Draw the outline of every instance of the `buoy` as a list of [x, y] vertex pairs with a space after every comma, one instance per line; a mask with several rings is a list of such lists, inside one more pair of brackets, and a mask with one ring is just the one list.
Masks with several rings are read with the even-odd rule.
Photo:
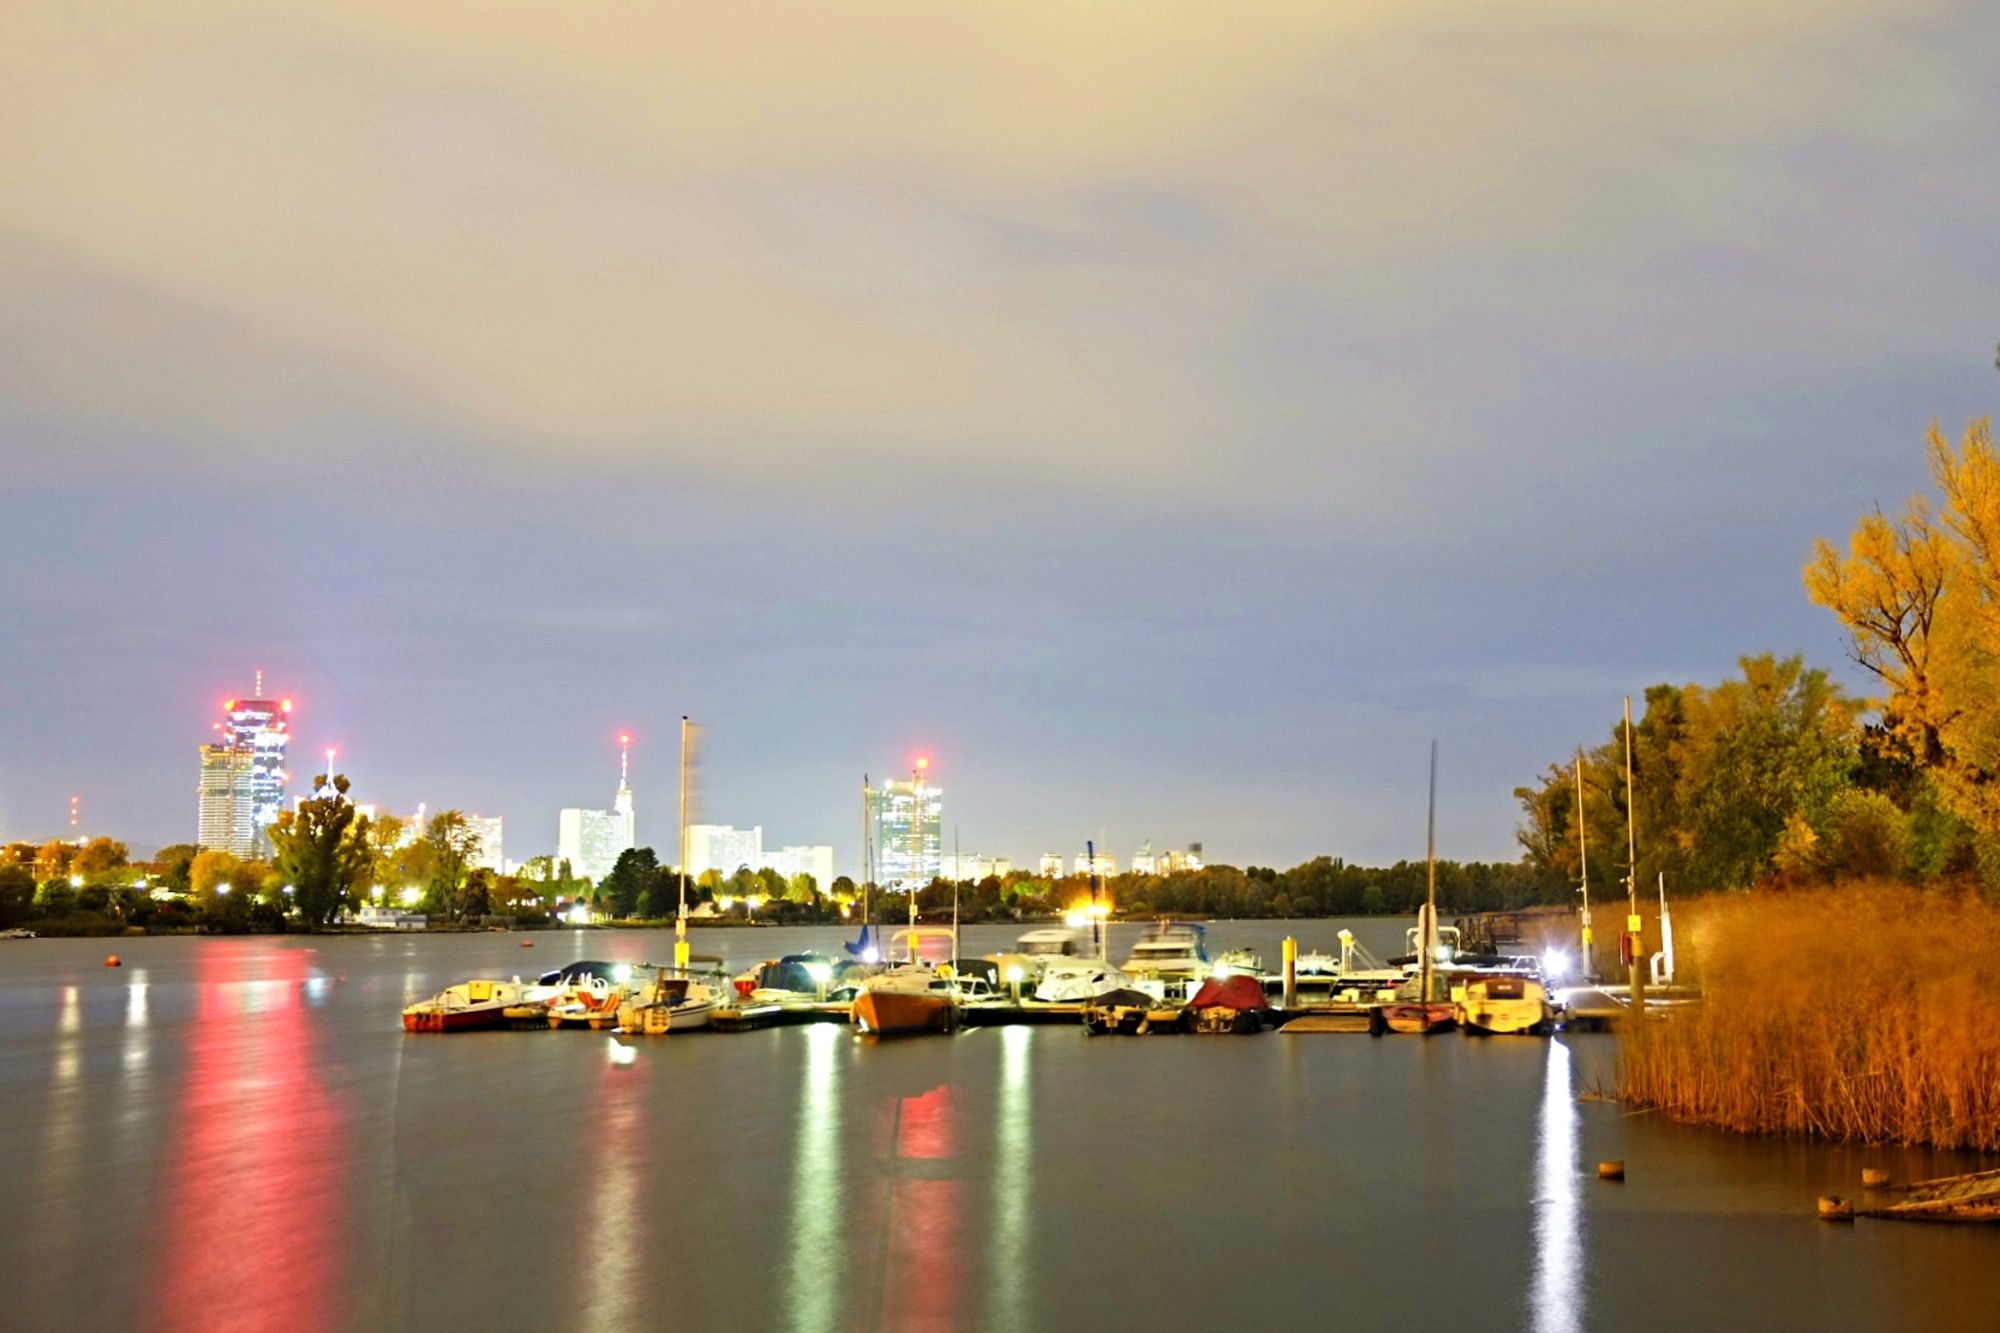
[[1823, 1220], [1852, 1221], [1854, 1216], [1853, 1204], [1845, 1198], [1835, 1195], [1821, 1196], [1818, 1202], [1818, 1216]]
[[1862, 1182], [1865, 1187], [1871, 1189], [1878, 1189], [1888, 1186], [1890, 1182], [1890, 1174], [1886, 1169], [1878, 1168], [1864, 1168], [1862, 1172]]
[[122, 966], [122, 961], [119, 956], [115, 954], [111, 954], [106, 957], [104, 965], [107, 967], [118, 967]]
[[1598, 1175], [1601, 1180], [1612, 1181], [1622, 1181], [1625, 1177], [1625, 1166], [1622, 1160], [1600, 1161], [1598, 1168]]
[[521, 947], [533, 947], [534, 941], [530, 938], [523, 938], [521, 941]]

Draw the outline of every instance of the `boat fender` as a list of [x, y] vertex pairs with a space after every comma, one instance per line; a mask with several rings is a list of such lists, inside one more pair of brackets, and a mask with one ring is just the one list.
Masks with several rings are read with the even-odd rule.
[[1601, 1180], [1610, 1181], [1623, 1181], [1625, 1177], [1625, 1165], [1622, 1159], [1601, 1161], [1598, 1166], [1598, 1175]]
[[104, 966], [111, 968], [122, 967], [122, 961], [117, 954], [112, 954], [107, 956], [104, 962]]

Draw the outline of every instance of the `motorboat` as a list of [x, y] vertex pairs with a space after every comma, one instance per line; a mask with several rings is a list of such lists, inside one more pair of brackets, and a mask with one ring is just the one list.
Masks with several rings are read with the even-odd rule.
[[430, 999], [407, 1007], [403, 1012], [403, 1025], [408, 1032], [450, 1032], [502, 1027], [508, 1023], [507, 1010], [522, 1001], [523, 986], [517, 981], [474, 979], [448, 987]]
[[1131, 987], [1132, 979], [1123, 971], [1102, 960], [1081, 958], [1052, 958], [1045, 964], [1032, 992], [1033, 1000], [1044, 1003], [1082, 1003], [1109, 992]]
[[1535, 977], [1496, 975], [1475, 977], [1464, 984], [1456, 1006], [1456, 1018], [1462, 1029], [1469, 1034], [1517, 1034], [1545, 1035], [1553, 1030], [1557, 1015], [1544, 985]]
[[35, 931], [24, 928], [16, 928], [0, 931], [0, 939], [32, 939], [37, 938]]
[[701, 1029], [709, 1026], [721, 997], [719, 988], [706, 982], [685, 976], [669, 976], [666, 968], [657, 968], [650, 982], [638, 994], [629, 994], [617, 1011], [618, 1028], [625, 1033], [639, 1035], [657, 1035]]
[[1059, 960], [1076, 959], [1081, 953], [1078, 932], [1063, 928], [1037, 928], [1023, 933], [1016, 941], [1013, 950], [991, 954], [987, 957], [996, 965], [1003, 980], [1032, 987], [1037, 985], [1048, 967]]
[[1215, 960], [1212, 977], [1225, 977], [1239, 975], [1250, 977], [1261, 983], [1268, 983], [1271, 979], [1271, 974], [1264, 965], [1261, 955], [1249, 948], [1236, 948], [1223, 953]]
[[1124, 1034], [1141, 1035], [1157, 1031], [1180, 1031], [1184, 1015], [1178, 1007], [1166, 1006], [1156, 996], [1125, 986], [1093, 997], [1084, 1004], [1082, 1018], [1086, 1032], [1092, 1035]]
[[1212, 968], [1206, 949], [1205, 927], [1199, 924], [1163, 921], [1148, 929], [1135, 943], [1121, 967], [1128, 976], [1140, 982], [1158, 983], [1162, 991], [1171, 985], [1186, 989], [1211, 975]]
[[1202, 984], [1183, 1010], [1188, 1030], [1209, 1033], [1254, 1033], [1262, 1030], [1269, 1012], [1269, 1002], [1260, 980], [1247, 972], [1235, 972], [1224, 976], [1218, 967], [1217, 973]]

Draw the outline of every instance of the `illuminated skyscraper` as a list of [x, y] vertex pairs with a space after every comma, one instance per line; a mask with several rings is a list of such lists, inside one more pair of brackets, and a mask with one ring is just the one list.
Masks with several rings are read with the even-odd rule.
[[688, 858], [687, 873], [690, 880], [698, 880], [702, 874], [712, 868], [725, 880], [741, 868], [758, 869], [765, 863], [761, 826], [739, 829], [729, 825], [691, 824], [688, 828]]
[[941, 789], [929, 784], [927, 758], [918, 758], [910, 781], [891, 780], [868, 795], [878, 883], [885, 887], [907, 888], [924, 886], [941, 874]]
[[[228, 699], [223, 722], [216, 723], [217, 740], [202, 746], [198, 822], [198, 845], [246, 857], [264, 858], [272, 854], [268, 830], [276, 822], [284, 801], [286, 749], [290, 738], [291, 699]], [[259, 671], [256, 684], [261, 695], [262, 675]]]

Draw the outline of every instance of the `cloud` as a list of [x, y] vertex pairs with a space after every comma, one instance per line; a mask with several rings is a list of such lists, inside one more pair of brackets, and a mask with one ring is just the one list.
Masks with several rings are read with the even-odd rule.
[[1992, 106], [1960, 96], [1968, 74], [1920, 23], [1855, 4], [1698, 5], [1612, 15], [1596, 5], [1269, 6], [1253, 20], [1206, 5], [363, 6], [284, 9], [197, 2], [164, 10], [30, 4], [8, 65], [7, 272], [43, 325], [7, 331], [70, 369], [13, 378], [17, 419], [81, 423], [75, 461], [123, 464], [132, 424], [241, 457], [391, 434], [514, 467], [684, 474], [806, 492], [905, 496], [928, 485], [1096, 491], [1157, 504], [1314, 507], [1357, 519], [1427, 482], [1394, 466], [1411, 442], [1458, 431], [1475, 396], [1502, 398], [1538, 360], [1746, 353], [1782, 320], [1838, 327], [1844, 298], [1823, 280], [1827, 256], [1787, 235], [1809, 184], [1877, 241], [1862, 282], [1907, 283], [1933, 237], [1918, 208], [1884, 210], [1869, 191], [1916, 174], [1888, 159], [1985, 136]]

